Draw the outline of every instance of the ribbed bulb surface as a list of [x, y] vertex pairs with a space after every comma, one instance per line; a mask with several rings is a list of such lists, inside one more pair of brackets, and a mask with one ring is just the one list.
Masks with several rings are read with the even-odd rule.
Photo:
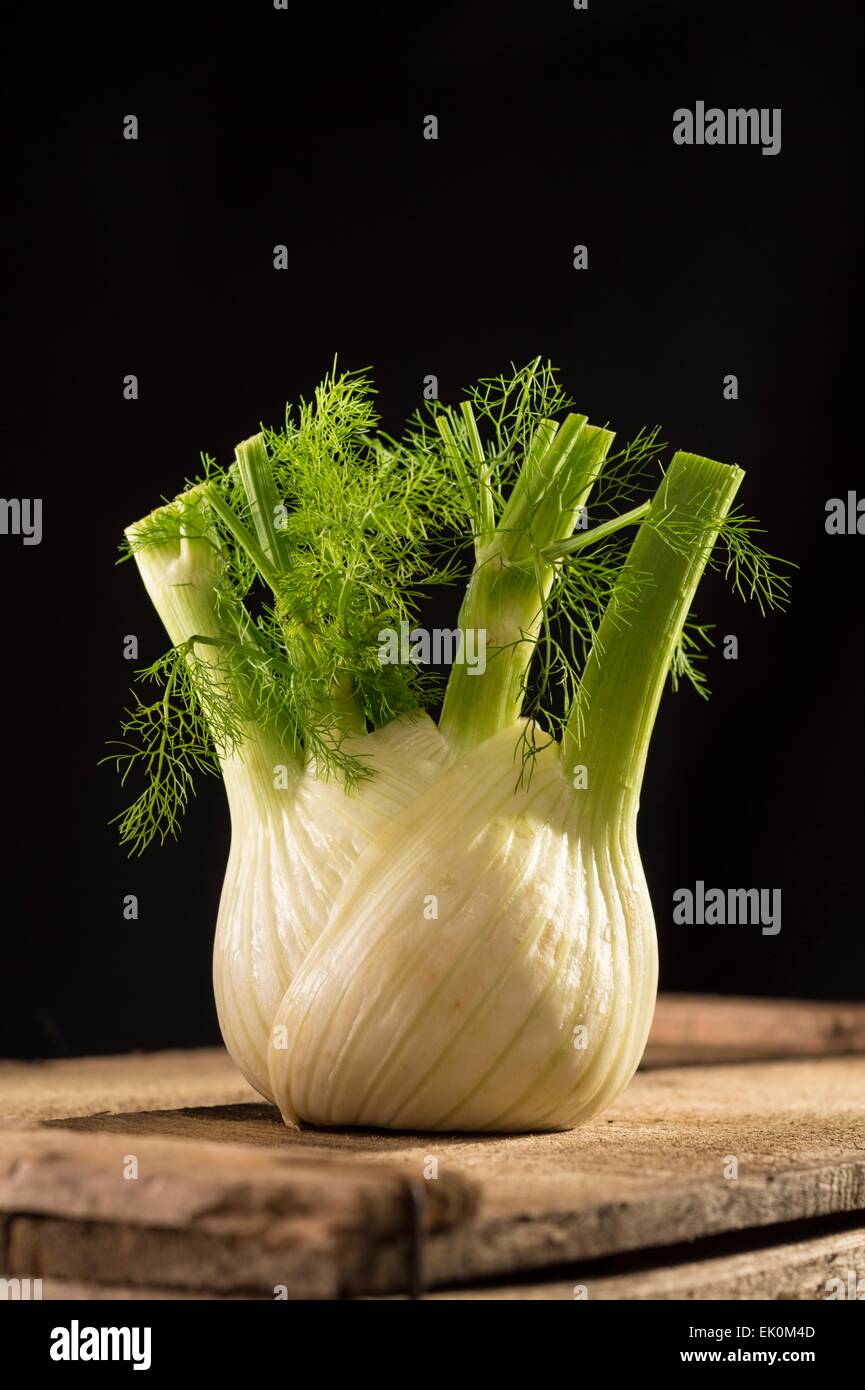
[[252, 747], [223, 766], [233, 829], [214, 946], [214, 988], [221, 1031], [228, 1050], [248, 1081], [264, 1096], [274, 1100], [268, 1073], [268, 1047], [277, 1008], [299, 967], [327, 923], [334, 901], [375, 834], [398, 823], [407, 806], [440, 775], [449, 760], [448, 750], [434, 723], [426, 715], [400, 719], [364, 738], [362, 753], [376, 773], [349, 796], [337, 782], [317, 780], [309, 767], [301, 773], [289, 773], [286, 787], [273, 787], [279, 754], [263, 757]]
[[294, 975], [272, 1019], [269, 1054], [270, 1089], [287, 1122], [429, 1130], [514, 1131], [569, 1129], [609, 1103], [628, 1082], [642, 1054], [656, 997], [657, 955], [653, 915], [633, 832], [602, 825], [589, 799], [581, 815], [553, 749], [539, 759], [529, 793], [515, 793], [514, 729], [508, 729], [444, 771], [401, 812], [398, 824], [384, 825], [363, 849], [333, 902], [328, 920]]

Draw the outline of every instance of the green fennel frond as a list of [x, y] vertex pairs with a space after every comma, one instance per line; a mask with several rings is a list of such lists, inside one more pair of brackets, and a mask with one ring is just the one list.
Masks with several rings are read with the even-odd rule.
[[142, 777], [146, 785], [134, 802], [111, 823], [119, 823], [121, 844], [130, 846], [130, 854], [140, 854], [152, 840], [162, 841], [178, 834], [179, 824], [193, 790], [195, 773], [218, 773], [217, 749], [195, 690], [184, 650], [172, 649], [151, 666], [139, 673], [139, 677], [162, 685], [161, 695], [149, 703], [136, 694], [136, 704], [128, 710], [121, 726], [122, 739], [111, 743], [116, 750], [102, 760], [115, 763], [123, 787], [134, 772]]
[[558, 369], [537, 357], [525, 366], [519, 367], [512, 363], [510, 373], [483, 378], [464, 392], [477, 423], [485, 425], [491, 435], [490, 457], [523, 456], [527, 453], [539, 422], [571, 408], [573, 401], [558, 382]]
[[768, 610], [783, 610], [789, 602], [791, 580], [781, 567], [795, 568], [793, 562], [769, 553], [753, 539], [755, 534], [764, 534], [765, 530], [755, 518], [745, 515], [741, 508], [735, 508], [720, 522], [719, 539], [723, 554], [714, 562], [744, 601], [755, 600], [762, 615]]
[[573, 404], [557, 381], [557, 370], [539, 357], [521, 368], [512, 364], [511, 373], [483, 379], [466, 390], [459, 408], [431, 400], [413, 414], [407, 425], [406, 445], [417, 459], [435, 458], [437, 471], [443, 466], [450, 476], [455, 495], [458, 518], [469, 523], [475, 537], [491, 534], [505, 507], [510, 490], [539, 433], [552, 424], [552, 417]]
[[657, 473], [657, 462], [668, 446], [662, 439], [660, 425], [649, 429], [642, 427], [623, 449], [609, 456], [599, 479], [593, 491], [592, 502], [593, 513], [602, 508], [620, 508], [631, 502], [637, 492], [653, 483]]
[[790, 600], [791, 577], [786, 571], [797, 568], [794, 563], [767, 551], [753, 538], [766, 532], [755, 517], [746, 515], [740, 507], [733, 508], [724, 518], [709, 514], [686, 518], [663, 506], [647, 519], [647, 524], [652, 525], [675, 552], [685, 555], [700, 534], [711, 535], [718, 533], [707, 567], [721, 572], [734, 591], [745, 601], [754, 600], [762, 616], [769, 610], [783, 610]]
[[136, 682], [160, 685], [162, 694], [149, 701], [133, 690], [135, 701], [121, 725], [122, 738], [108, 744], [114, 750], [101, 761], [115, 763], [124, 788], [129, 780], [144, 781], [144, 788], [132, 804], [114, 820], [120, 824], [121, 843], [129, 845], [131, 854], [140, 853], [152, 840], [176, 836], [194, 786], [195, 773], [218, 773], [220, 761], [239, 751], [250, 728], [273, 731], [290, 751], [299, 736], [285, 699], [285, 678], [292, 674], [278, 653], [268, 650], [259, 627], [253, 627], [248, 641], [227, 635], [218, 639], [196, 634], [165, 653], [151, 665], [136, 672]]
[[[626, 552], [621, 543], [625, 526], [638, 523], [655, 529], [675, 552], [688, 556], [702, 537], [713, 538], [708, 566], [721, 572], [741, 598], [754, 600], [761, 613], [785, 607], [790, 591], [789, 562], [766, 551], [754, 538], [764, 530], [754, 518], [735, 508], [721, 518], [697, 501], [693, 515], [684, 517], [667, 505], [663, 484], [652, 504], [645, 503], [547, 549], [545, 556], [554, 562], [555, 578], [543, 603], [532, 663], [525, 680], [523, 712], [531, 722], [522, 735], [523, 774], [531, 775], [531, 761], [548, 738], [560, 738], [567, 720], [576, 731], [585, 712], [585, 696], [580, 677], [592, 648], [599, 666], [604, 662], [598, 632], [605, 613], [617, 624], [626, 625], [642, 588], [653, 583], [651, 575], [637, 573], [625, 564]], [[640, 432], [631, 445], [609, 460], [593, 493], [592, 510], [597, 500], [631, 500], [638, 477], [655, 459], [660, 448], [658, 428]], [[688, 618], [673, 653], [669, 675], [674, 692], [686, 680], [703, 699], [710, 694], [705, 670], [706, 648], [713, 646], [712, 627]]]
[[[427, 709], [442, 697], [447, 673], [412, 663], [383, 661], [383, 636], [414, 626], [429, 591], [460, 580], [473, 542], [478, 591], [496, 595], [485, 610], [510, 623], [487, 664], [505, 671], [523, 717], [521, 777], [530, 776], [534, 757], [547, 742], [579, 729], [587, 698], [583, 679], [588, 662], [604, 663], [599, 634], [627, 625], [652, 577], [628, 563], [628, 543], [638, 525], [653, 528], [674, 551], [691, 557], [702, 536], [714, 538], [710, 562], [743, 598], [753, 598], [762, 612], [786, 605], [790, 584], [787, 562], [763, 549], [757, 521], [737, 508], [720, 518], [691, 498], [691, 515], [678, 515], [661, 488], [641, 504], [665, 447], [658, 426], [641, 430], [619, 451], [610, 455], [611, 434], [568, 412], [573, 405], [550, 362], [538, 358], [468, 387], [457, 406], [430, 401], [412, 415], [400, 439], [381, 432], [370, 374], [331, 369], [309, 399], [286, 407], [284, 422], [244, 440], [225, 466], [205, 452], [197, 474], [178, 495], [132, 527], [122, 550], [167, 589], [191, 582], [206, 625], [137, 676], [161, 689], [152, 701], [136, 692], [111, 755], [123, 785], [140, 777], [145, 788], [119, 819], [122, 841], [136, 854], [152, 840], [175, 834], [199, 773], [215, 772], [255, 730], [266, 731], [298, 762], [353, 789], [372, 774], [360, 750], [361, 735], [397, 717]], [[703, 698], [709, 693], [704, 668], [710, 628], [689, 618], [671, 657], [672, 688], [687, 679]]]
[[[349, 790], [371, 775], [356, 747], [356, 736], [395, 717], [424, 709], [441, 695], [445, 674], [412, 664], [382, 664], [381, 631], [415, 623], [422, 598], [432, 586], [451, 584], [461, 572], [456, 538], [465, 531], [465, 508], [453, 491], [451, 470], [439, 454], [414, 452], [404, 443], [378, 433], [372, 383], [365, 372], [337, 373], [335, 366], [308, 401], [286, 408], [285, 423], [239, 445], [236, 459], [223, 468], [204, 453], [201, 471], [176, 498], [133, 527], [127, 555], [163, 546], [167, 564], [175, 563], [185, 541], [205, 540], [214, 548], [213, 572], [205, 577], [217, 637], [196, 634], [144, 677], [166, 676], [169, 686], [162, 702], [149, 704], [139, 698], [123, 728], [124, 744], [115, 757], [124, 781], [134, 767], [143, 774], [148, 788], [126, 814], [124, 839], [139, 842], [174, 829], [189, 797], [194, 769], [209, 770], [241, 741], [243, 727], [272, 730], [322, 777], [337, 776]], [[176, 755], [185, 745], [192, 751], [188, 760]]]
[[465, 508], [453, 489], [451, 472], [438, 453], [414, 451], [405, 444], [371, 432], [378, 421], [371, 403], [372, 386], [364, 373], [330, 374], [316, 391], [314, 400], [286, 413], [285, 427], [263, 432], [272, 463], [276, 490], [283, 503], [283, 561], [275, 579], [275, 616], [285, 632], [298, 670], [297, 696], [316, 701], [341, 680], [350, 686], [362, 717], [377, 726], [398, 714], [423, 708], [441, 681], [435, 673], [381, 662], [379, 632], [415, 622], [420, 600], [428, 588], [453, 583], [460, 571], [452, 537], [465, 529]]
[[674, 692], [678, 692], [680, 681], [687, 680], [701, 698], [708, 699], [710, 694], [707, 677], [700, 663], [705, 662], [708, 654], [703, 648], [715, 646], [711, 633], [714, 629], [714, 624], [701, 624], [696, 621], [696, 616], [692, 613], [688, 618], [673, 653], [670, 669], [671, 688]]
[[534, 650], [523, 681], [523, 715], [527, 720], [520, 738], [521, 780], [530, 781], [534, 758], [551, 740], [560, 740], [568, 720], [576, 718], [583, 702], [582, 675], [592, 648], [599, 660], [603, 660], [598, 631], [607, 612], [618, 626], [625, 626], [644, 586], [653, 584], [652, 576], [627, 568], [624, 564], [626, 550], [620, 533], [590, 549], [582, 550], [574, 560], [566, 557], [555, 564], [553, 583], [539, 607], [540, 627], [533, 640]]

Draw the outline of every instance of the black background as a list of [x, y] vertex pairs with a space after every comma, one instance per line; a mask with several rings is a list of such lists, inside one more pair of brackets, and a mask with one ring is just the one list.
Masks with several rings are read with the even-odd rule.
[[[318, 381], [337, 351], [344, 367], [374, 366], [385, 427], [397, 430], [432, 372], [447, 400], [469, 381], [542, 353], [557, 363], [579, 409], [626, 437], [658, 421], [671, 444], [742, 465], [749, 472], [740, 499], [770, 527], [773, 547], [799, 564], [790, 614], [762, 620], [709, 578], [697, 601], [700, 617], [740, 637], [739, 662], [711, 657], [712, 703], [686, 693], [664, 697], [643, 792], [640, 836], [660, 934], [662, 988], [836, 998], [862, 996], [861, 567], [865, 538], [825, 535], [825, 499], [864, 485], [853, 369], [852, 107], [858, 91], [846, 5], [595, 0], [581, 13], [568, 1], [274, 8], [270, 0], [224, 5], [37, 6], [6, 35], [4, 297], [7, 303], [3, 496], [44, 498], [44, 541], [38, 547], [0, 536], [3, 616], [2, 1055], [39, 1056], [206, 1043], [218, 1037], [210, 983], [210, 947], [230, 832], [223, 794], [215, 780], [201, 789], [179, 842], [128, 862], [107, 822], [123, 803], [110, 768], [95, 766], [122, 710], [131, 672], [121, 653], [124, 634], [137, 634], [143, 662], [162, 651], [163, 633], [132, 567], [113, 567], [121, 528], [178, 489], [205, 449], [220, 457]], [[706, 884], [783, 888], [783, 931], [674, 927], [669, 906], [674, 888]], [[782, 149], [674, 147], [672, 111], [696, 103], [783, 108]], [[290, 270], [272, 269], [274, 244], [289, 245]], [[724, 374], [739, 376], [740, 400], [722, 400]], [[589, 246], [589, 271], [571, 268], [575, 243]], [[122, 898], [138, 894], [139, 921], [123, 921]], [[122, 400], [125, 374], [139, 376], [140, 400]], [[123, 116], [138, 115], [139, 140], [122, 139]], [[423, 117], [438, 116], [438, 141], [422, 139]]]

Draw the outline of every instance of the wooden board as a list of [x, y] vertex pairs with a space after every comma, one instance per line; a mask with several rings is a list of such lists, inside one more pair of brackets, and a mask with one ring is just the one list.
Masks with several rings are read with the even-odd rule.
[[574, 1266], [567, 1279], [488, 1286], [481, 1289], [450, 1289], [431, 1292], [428, 1297], [437, 1300], [535, 1301], [616, 1300], [821, 1300], [865, 1297], [865, 1229], [851, 1232], [840, 1232], [729, 1255], [660, 1264], [634, 1272], [610, 1273], [605, 1264]]
[[[662, 1251], [659, 1264], [615, 1273], [613, 1260], [573, 1265], [565, 1276], [547, 1278], [432, 1290], [424, 1296], [435, 1301], [464, 1301], [687, 1300], [820, 1300], [865, 1295], [865, 1230], [834, 1233], [733, 1254], [667, 1262]], [[192, 1299], [199, 1296], [196, 1291], [178, 1291], [159, 1286], [130, 1286], [49, 1279], [44, 1281], [43, 1296], [47, 1299], [121, 1300], [138, 1299]], [[211, 1293], [208, 1297], [227, 1300], [245, 1297], [239, 1294]], [[404, 1299], [405, 1295], [371, 1296], [375, 1302]]]
[[[0, 1212], [4, 1221], [5, 1273], [98, 1285], [272, 1297], [278, 1287], [294, 1298], [402, 1293], [418, 1282], [440, 1288], [576, 1265], [630, 1251], [657, 1250], [725, 1232], [744, 1232], [844, 1213], [852, 1224], [865, 1225], [865, 1059], [840, 1058], [651, 1070], [640, 1074], [616, 1105], [584, 1129], [561, 1135], [472, 1137], [285, 1130], [271, 1108], [254, 1102], [83, 1116], [36, 1127], [0, 1129]], [[122, 1176], [131, 1156], [139, 1163], [137, 1179]], [[724, 1177], [732, 1155], [738, 1161], [738, 1178]]]
[[[0, 1061], [0, 1116], [39, 1120], [108, 1112], [112, 1114], [187, 1106], [227, 1105], [259, 1098], [238, 1072], [223, 1048], [209, 1048], [143, 1054], [23, 1063]], [[661, 994], [658, 999], [643, 1067], [859, 1053], [865, 1054], [865, 1004]]]
[[[398, 1297], [431, 1286], [439, 1298], [572, 1299], [575, 1283], [595, 1298], [819, 1297], [834, 1269], [862, 1271], [865, 1144], [865, 1005], [661, 996], [642, 1072], [619, 1103], [585, 1129], [568, 1135], [505, 1137], [433, 1136], [307, 1130], [292, 1135], [244, 1082], [221, 1049], [0, 1066], [0, 1272], [7, 1277], [42, 1277], [46, 1297], [275, 1297]], [[727, 1177], [731, 1156], [738, 1160], [738, 1178]]]
[[26, 1062], [0, 1062], [0, 1116], [17, 1122], [75, 1116], [180, 1107], [186, 1105], [214, 1106], [259, 1099], [257, 1093], [243, 1079], [223, 1047], [152, 1053]]
[[684, 994], [662, 994], [658, 999], [643, 1066], [696, 1065], [715, 1062], [865, 1053], [865, 1004], [855, 1003], [703, 996]]

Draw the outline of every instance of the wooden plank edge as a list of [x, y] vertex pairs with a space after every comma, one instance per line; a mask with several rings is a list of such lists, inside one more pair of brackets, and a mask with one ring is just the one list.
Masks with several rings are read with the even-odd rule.
[[576, 1266], [568, 1276], [547, 1282], [516, 1283], [480, 1288], [438, 1289], [427, 1296], [434, 1301], [598, 1301], [621, 1300], [634, 1301], [777, 1300], [865, 1300], [865, 1228], [852, 1231], [797, 1240], [778, 1246], [610, 1276], [595, 1276], [590, 1266]]
[[[640, 1199], [578, 1212], [557, 1211], [526, 1221], [477, 1221], [422, 1236], [409, 1225], [388, 1235], [355, 1227], [345, 1229], [313, 1217], [278, 1227], [275, 1239], [242, 1232], [159, 1227], [16, 1214], [6, 1218], [4, 1275], [28, 1277], [37, 1271], [44, 1276], [72, 1280], [87, 1277], [101, 1283], [148, 1287], [158, 1283], [182, 1290], [206, 1288], [215, 1293], [242, 1292], [271, 1296], [278, 1285], [292, 1298], [326, 1298], [405, 1291], [413, 1267], [419, 1266], [423, 1288], [438, 1288], [527, 1273], [647, 1247], [661, 1248], [723, 1232], [759, 1230], [787, 1222], [865, 1210], [865, 1158], [776, 1174], [731, 1188], [699, 1182], [688, 1189], [653, 1195], [635, 1224], [632, 1209]], [[640, 1248], [634, 1245], [634, 1229], [639, 1230]]]
[[[732, 1183], [698, 1181], [681, 1188], [672, 1188], [572, 1212], [560, 1209], [525, 1220], [479, 1220], [426, 1239], [424, 1249], [425, 1283], [430, 1287], [508, 1275], [520, 1270], [530, 1272], [577, 1260], [594, 1259], [640, 1248], [669, 1246], [726, 1232], [758, 1229], [800, 1220], [865, 1212], [865, 1153], [856, 1153], [801, 1167], [764, 1173]], [[639, 1246], [634, 1241], [634, 1231], [639, 1230]]]
[[312, 1224], [322, 1232], [363, 1232], [367, 1241], [402, 1233], [417, 1224], [427, 1232], [468, 1219], [478, 1209], [477, 1185], [458, 1172], [444, 1174], [433, 1184], [408, 1175], [403, 1165], [337, 1154], [205, 1140], [107, 1134], [37, 1127], [0, 1130], [0, 1213], [117, 1225], [125, 1230], [138, 1226], [229, 1237], [255, 1237], [267, 1243], [292, 1242]]
[[707, 1063], [855, 1054], [865, 1053], [865, 1003], [679, 994], [659, 994], [642, 1067], [648, 1068]]

